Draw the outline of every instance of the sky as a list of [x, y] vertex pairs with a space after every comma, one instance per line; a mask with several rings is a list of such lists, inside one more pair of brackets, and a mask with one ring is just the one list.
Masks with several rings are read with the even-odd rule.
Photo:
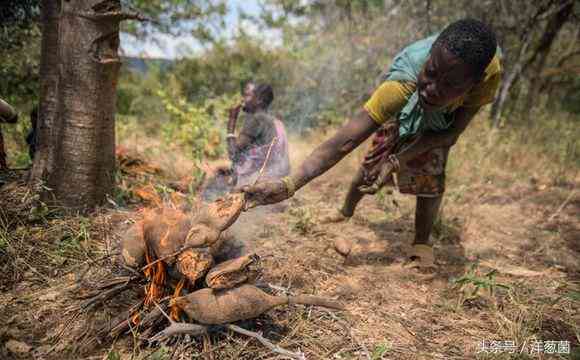
[[[126, 33], [121, 33], [121, 51], [123, 55], [130, 56], [156, 58], [166, 58], [171, 59], [186, 56], [193, 50], [194, 52], [202, 49], [198, 42], [191, 36], [174, 37], [164, 34], [158, 33], [153, 36], [154, 39], [144, 40], [138, 39]], [[260, 8], [256, 0], [230, 0], [227, 2], [229, 10], [225, 20], [226, 27], [225, 32], [226, 37], [234, 34], [239, 24], [239, 10], [241, 9], [248, 14], [255, 15], [259, 14]], [[243, 24], [245, 31], [258, 34], [258, 28], [252, 24], [246, 22]]]

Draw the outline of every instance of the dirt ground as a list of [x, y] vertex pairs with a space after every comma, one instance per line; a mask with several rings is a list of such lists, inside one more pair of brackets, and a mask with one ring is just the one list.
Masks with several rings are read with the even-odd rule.
[[[335, 298], [345, 303], [348, 311], [340, 312], [301, 306], [282, 307], [239, 325], [257, 331], [280, 346], [303, 354], [310, 359], [580, 359], [580, 195], [577, 181], [556, 185], [537, 178], [495, 178], [478, 181], [450, 180], [441, 215], [433, 235], [438, 266], [435, 271], [423, 272], [403, 268], [404, 249], [413, 237], [414, 199], [394, 192], [365, 198], [349, 222], [322, 226], [317, 219], [339, 206], [360, 156], [358, 152], [300, 191], [286, 205], [286, 210], [261, 208], [245, 213], [230, 230], [236, 238], [262, 257], [266, 269], [262, 280], [280, 291], [320, 295]], [[208, 344], [194, 339], [187, 345], [158, 344], [154, 347], [135, 347], [131, 335], [113, 341], [95, 345], [91, 352], [80, 355], [58, 341], [58, 337], [66, 336], [67, 326], [62, 324], [68, 306], [73, 303], [65, 289], [86, 266], [101, 266], [98, 260], [119, 219], [127, 214], [125, 209], [106, 209], [89, 218], [43, 220], [43, 215], [28, 214], [30, 219], [3, 223], [0, 287], [0, 359], [170, 359], [208, 358], [213, 359], [270, 359], [278, 357], [254, 340], [230, 333], [213, 334]], [[333, 242], [341, 237], [354, 242], [353, 250], [346, 260], [332, 249]], [[305, 150], [294, 159], [295, 164], [306, 154]], [[5, 219], [9, 218], [9, 209], [4, 209]]]

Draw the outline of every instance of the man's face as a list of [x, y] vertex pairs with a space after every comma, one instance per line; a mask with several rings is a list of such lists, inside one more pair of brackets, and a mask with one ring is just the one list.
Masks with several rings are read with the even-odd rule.
[[430, 55], [418, 77], [417, 89], [419, 93], [419, 102], [425, 111], [432, 111], [439, 110], [447, 106], [470, 90], [475, 83], [475, 79], [469, 66], [465, 64], [462, 60], [453, 55], [449, 50], [442, 46], [435, 45], [432, 49]]
[[260, 105], [259, 101], [255, 93], [255, 85], [251, 83], [246, 85], [243, 92], [243, 110], [248, 113], [254, 113], [259, 109]]

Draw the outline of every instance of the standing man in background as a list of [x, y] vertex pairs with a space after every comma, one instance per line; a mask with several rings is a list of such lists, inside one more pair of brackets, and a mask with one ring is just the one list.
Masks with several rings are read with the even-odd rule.
[[455, 143], [482, 106], [492, 102], [499, 85], [501, 74], [499, 51], [493, 30], [478, 20], [463, 19], [447, 26], [441, 33], [411, 44], [401, 51], [395, 58], [382, 85], [377, 88], [358, 116], [349, 121], [328, 140], [317, 147], [293, 174], [278, 181], [262, 182], [252, 186], [243, 187], [251, 206], [271, 204], [290, 198], [299, 189], [328, 170], [373, 134], [377, 133], [371, 149], [351, 185], [343, 206], [333, 221], [341, 221], [352, 216], [354, 209], [365, 193], [374, 193], [384, 185], [392, 182], [395, 174], [400, 192], [416, 196], [415, 224], [415, 236], [407, 255], [407, 262], [412, 267], [432, 267], [434, 263], [433, 249], [429, 239], [441, 202], [445, 188], [445, 168], [449, 150]]
[[[260, 169], [266, 160], [268, 152], [271, 146], [270, 155], [264, 169], [263, 179], [276, 180], [290, 174], [290, 165], [286, 132], [282, 121], [273, 116], [268, 110], [274, 99], [273, 88], [268, 84], [262, 84], [251, 81], [246, 84], [243, 89], [243, 100], [241, 104], [231, 109], [227, 136], [228, 154], [233, 163], [234, 175], [237, 179], [236, 186], [242, 186], [251, 183], [258, 175]], [[235, 134], [236, 123], [241, 109], [244, 113], [244, 123], [238, 135]]]

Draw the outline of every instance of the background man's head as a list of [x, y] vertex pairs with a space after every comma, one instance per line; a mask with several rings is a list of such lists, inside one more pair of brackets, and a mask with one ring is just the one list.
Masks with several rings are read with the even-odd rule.
[[472, 19], [463, 19], [448, 25], [438, 37], [432, 47], [430, 55], [419, 75], [417, 84], [422, 106], [427, 110], [435, 110], [445, 107], [470, 90], [476, 83], [480, 81], [487, 67], [495, 55], [497, 44], [493, 30], [480, 21]]
[[243, 96], [243, 109], [245, 112], [252, 113], [256, 112], [260, 110], [265, 110], [269, 107], [272, 102], [274, 98], [273, 91], [272, 87], [268, 84], [258, 83], [252, 81], [245, 84], [242, 94]]

